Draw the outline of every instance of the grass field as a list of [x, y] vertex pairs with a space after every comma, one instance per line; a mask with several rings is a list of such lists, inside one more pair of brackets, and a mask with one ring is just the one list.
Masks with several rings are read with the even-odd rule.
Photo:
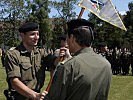
[[[107, 100], [133, 100], [133, 76], [130, 75], [126, 76], [119, 75], [115, 76], [117, 75], [114, 76], [113, 74], [111, 86], [109, 93], [109, 99]], [[3, 94], [3, 90], [7, 88], [6, 77], [5, 70], [6, 69], [2, 68], [1, 61], [0, 64], [0, 100], [6, 100]], [[50, 73], [46, 72], [46, 77], [47, 75], [46, 79], [45, 84], [42, 90], [44, 90], [46, 87], [49, 81], [49, 74]]]

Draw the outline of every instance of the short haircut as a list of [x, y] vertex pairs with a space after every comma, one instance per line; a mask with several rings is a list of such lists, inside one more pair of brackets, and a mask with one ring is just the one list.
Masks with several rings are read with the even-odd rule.
[[76, 39], [76, 41], [79, 45], [83, 46], [87, 46], [87, 47], [91, 46], [93, 39], [94, 39], [93, 32], [92, 28], [88, 26], [82, 26], [78, 27], [68, 32], [68, 36], [69, 38], [72, 33]]

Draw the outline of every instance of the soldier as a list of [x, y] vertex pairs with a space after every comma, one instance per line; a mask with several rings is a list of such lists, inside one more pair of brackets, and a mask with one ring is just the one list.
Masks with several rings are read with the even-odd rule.
[[129, 56], [130, 58], [128, 51], [127, 53], [127, 48], [124, 48], [122, 54], [121, 55], [122, 69], [123, 75], [125, 75], [129, 73], [129, 64], [130, 66], [129, 61]]
[[107, 44], [104, 42], [103, 42], [99, 44], [99, 54], [100, 54], [104, 57], [106, 58], [108, 49]]
[[73, 56], [65, 62], [60, 64], [57, 68], [55, 74], [53, 78], [52, 84], [48, 93], [44, 98], [44, 100], [107, 100], [110, 84], [112, 74], [111, 69], [110, 63], [103, 57], [102, 56], [95, 53], [91, 47], [93, 39], [94, 39], [93, 32], [93, 28], [94, 28], [93, 24], [88, 21], [84, 19], [79, 19], [75, 20], [71, 20], [71, 21], [67, 23], [68, 27], [67, 32], [67, 40], [70, 52], [75, 54]]
[[130, 64], [131, 57], [131, 53], [129, 49], [126, 49], [128, 59], [127, 57], [128, 61], [127, 62], [127, 74], [129, 74], [129, 70], [130, 66], [131, 62]]
[[[20, 35], [22, 39], [22, 40], [21, 44], [12, 50], [9, 50], [6, 55], [5, 64], [7, 65], [5, 65], [7, 76], [7, 80], [9, 87], [10, 94], [9, 98], [11, 98], [14, 100], [30, 100], [28, 99], [38, 100], [42, 95], [42, 93], [40, 93], [40, 89], [43, 87], [45, 78], [45, 71], [46, 67], [53, 67], [54, 59], [52, 55], [49, 55], [47, 54], [45, 49], [41, 49], [36, 47], [39, 39], [39, 31], [38, 24], [37, 24], [33, 22], [26, 22], [28, 23], [24, 23], [19, 29]], [[6, 94], [7, 96], [9, 95], [7, 94]]]
[[119, 72], [120, 68], [119, 65], [120, 67], [120, 55], [119, 51], [117, 47], [115, 47], [112, 54], [113, 62], [112, 67], [113, 65], [113, 74], [115, 75], [119, 74], [120, 70]]

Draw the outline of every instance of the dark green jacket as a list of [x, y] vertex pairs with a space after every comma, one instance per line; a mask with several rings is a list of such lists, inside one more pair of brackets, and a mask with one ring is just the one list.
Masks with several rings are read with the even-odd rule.
[[85, 48], [75, 53], [75, 55], [74, 56], [63, 64], [62, 64], [57, 67], [57, 71], [55, 73], [52, 84], [50, 90], [48, 94], [45, 98], [44, 100], [107, 100], [109, 90], [111, 79], [112, 74], [111, 70], [111, 66], [109, 62], [103, 57], [93, 52], [92, 48]]

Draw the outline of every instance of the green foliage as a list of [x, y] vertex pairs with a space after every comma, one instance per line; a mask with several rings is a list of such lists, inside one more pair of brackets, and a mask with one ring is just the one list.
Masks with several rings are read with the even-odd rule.
[[128, 29], [125, 35], [124, 34], [124, 38], [125, 44], [130, 44], [130, 45], [133, 50], [133, 2], [130, 2], [128, 5], [129, 9], [130, 10], [126, 12], [127, 14], [124, 18], [124, 23], [127, 29]]
[[59, 17], [64, 19], [66, 21], [70, 21], [68, 20], [72, 19], [76, 17], [76, 12], [74, 11], [75, 9], [75, 5], [76, 5], [78, 0], [60, 0], [60, 2], [55, 2], [57, 1], [53, 2], [54, 9], [55, 8], [57, 10], [60, 15], [59, 16]]
[[25, 19], [29, 13], [29, 8], [28, 10], [26, 4], [25, 6], [26, 2], [27, 1], [21, 0], [1, 0], [0, 5], [1, 9], [0, 10], [0, 21], [1, 21], [3, 25], [3, 29], [0, 33], [3, 36], [1, 37], [0, 38], [3, 40], [0, 43], [1, 44], [3, 44], [7, 46], [16, 46], [19, 42], [19, 37], [17, 29], [18, 29], [18, 26], [20, 26], [21, 21]]
[[[130, 2], [128, 5], [129, 11], [125, 12], [128, 14], [124, 17], [124, 23], [127, 28], [129, 28], [129, 26], [132, 26], [133, 28], [133, 22], [132, 24], [133, 20], [133, 2]], [[133, 30], [132, 29], [132, 31], [133, 31]]]
[[[60, 44], [59, 36], [65, 33], [64, 31], [64, 28], [65, 26], [64, 26], [65, 24], [64, 24], [64, 20], [63, 19], [55, 18], [52, 22], [54, 27], [53, 27], [53, 30], [52, 31], [53, 40], [52, 40], [52, 49], [59, 48], [60, 47], [59, 44]], [[64, 25], [63, 24], [64, 24]], [[63, 25], [63, 26], [62, 25]]]
[[63, 34], [65, 33], [66, 29], [66, 22], [72, 19], [76, 18], [76, 12], [74, 11], [75, 9], [75, 5], [76, 5], [78, 0], [59, 0], [61, 1], [56, 2], [58, 1], [51, 2], [53, 1], [50, 2], [50, 7], [53, 7], [58, 11], [59, 15], [60, 16], [53, 16], [54, 20], [53, 18], [52, 23], [53, 29], [51, 33], [53, 36], [52, 44], [52, 48], [54, 48], [54, 49], [59, 47], [59, 42], [58, 37]]

